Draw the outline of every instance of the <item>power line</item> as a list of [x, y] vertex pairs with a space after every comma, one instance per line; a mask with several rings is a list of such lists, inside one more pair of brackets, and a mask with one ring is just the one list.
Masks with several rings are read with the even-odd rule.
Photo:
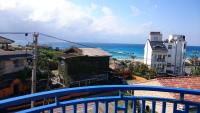
[[[44, 35], [43, 36], [55, 39], [63, 41], [74, 44], [79, 45], [85, 47], [93, 48], [97, 48], [98, 47], [92, 46], [91, 46], [79, 43], [67, 40], [60, 38], [59, 38], [55, 36], [50, 35], [42, 33], [40, 33], [40, 35]], [[105, 50], [111, 52], [109, 53], [114, 53], [119, 54], [131, 56], [134, 55], [133, 53], [126, 53], [122, 52], [124, 53], [108, 50], [104, 49]], [[133, 55], [131, 55], [131, 54], [132, 54]]]
[[0, 32], [0, 34], [23, 34], [28, 35], [29, 34], [33, 34], [33, 32]]
[[[90, 46], [88, 45], [75, 42], [63, 39], [64, 38], [59, 38], [55, 36], [50, 35], [43, 33], [39, 32], [40, 35], [50, 38], [55, 39], [69, 43], [74, 44], [85, 47], [92, 48], [98, 48], [94, 46]], [[103, 49], [111, 53], [119, 54], [124, 55], [130, 56], [128, 57], [134, 56], [134, 53], [123, 52], [119, 52], [113, 51], [107, 49]], [[0, 32], [0, 34], [25, 34], [23, 35], [28, 36], [29, 34], [33, 34], [35, 32]], [[138, 58], [142, 58], [145, 59], [142, 57], [135, 56]], [[149, 60], [151, 60], [150, 58]]]
[[42, 33], [38, 33], [41, 35], [51, 38], [63, 41], [74, 44], [86, 47], [92, 48], [96, 48], [97, 47], [90, 46], [83, 44], [71, 41], [60, 38], [50, 35]]

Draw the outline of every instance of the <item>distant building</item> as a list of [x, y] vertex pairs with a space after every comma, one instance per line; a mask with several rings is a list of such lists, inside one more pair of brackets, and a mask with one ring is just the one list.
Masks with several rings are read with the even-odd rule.
[[144, 52], [144, 63], [148, 65], [150, 67], [156, 69], [156, 70], [158, 74], [165, 73], [169, 74], [170, 75], [184, 75], [185, 73], [184, 69], [185, 69], [186, 50], [186, 45], [185, 36], [183, 35], [170, 35], [168, 39], [164, 41], [162, 41], [162, 34], [159, 32], [150, 32], [149, 38], [148, 39], [145, 45]]
[[73, 84], [77, 84], [78, 86], [85, 85], [89, 85], [93, 82], [94, 83], [99, 81], [97, 80], [106, 79], [108, 78], [107, 72], [108, 74], [109, 68], [109, 61], [111, 54], [102, 50], [98, 48], [69, 48], [64, 54], [60, 56], [59, 69], [59, 74], [61, 75], [61, 79], [63, 79], [64, 84], [68, 87]]
[[0, 36], [0, 98], [4, 98], [16, 95], [19, 95], [24, 93], [27, 92], [28, 88], [27, 82], [23, 82], [25, 81], [20, 79], [20, 78], [24, 78], [17, 72], [24, 70], [24, 69], [27, 65], [27, 59], [31, 57], [31, 53], [24, 50], [12, 50], [10, 49], [11, 45], [14, 41]]
[[25, 67], [27, 63], [27, 58], [30, 58], [31, 56], [32, 55], [28, 52], [24, 50], [19, 50], [13, 51], [15, 50], [9, 50], [9, 44], [13, 43], [14, 41], [11, 40], [3, 37], [0, 37], [0, 75], [12, 73], [19, 71], [25, 68]]
[[166, 58], [168, 51], [163, 41], [162, 40], [162, 34], [159, 32], [150, 32], [149, 37], [147, 40], [147, 41], [144, 48], [144, 64], [147, 64], [149, 68], [150, 67], [156, 69], [158, 74], [166, 73]]
[[184, 68], [185, 69], [186, 52], [186, 43], [185, 36], [183, 35], [170, 35], [168, 39], [165, 42], [166, 47], [168, 48], [167, 63], [167, 73], [172, 74], [181, 75], [185, 74]]
[[8, 39], [4, 37], [0, 36], [0, 49], [7, 50], [9, 49], [9, 44], [15, 43], [14, 42], [14, 41], [10, 39]]

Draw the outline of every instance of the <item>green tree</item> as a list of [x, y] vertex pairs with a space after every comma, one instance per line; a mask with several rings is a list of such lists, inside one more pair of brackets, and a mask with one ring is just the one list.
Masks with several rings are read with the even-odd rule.
[[200, 67], [199, 69], [200, 61], [198, 55], [199, 57], [199, 51], [193, 51], [191, 56], [189, 60], [193, 67], [191, 70], [191, 74], [195, 75], [199, 75], [200, 73], [200, 69], [199, 71]]
[[154, 68], [150, 68], [148, 71], [148, 79], [155, 78], [156, 74], [156, 70]]

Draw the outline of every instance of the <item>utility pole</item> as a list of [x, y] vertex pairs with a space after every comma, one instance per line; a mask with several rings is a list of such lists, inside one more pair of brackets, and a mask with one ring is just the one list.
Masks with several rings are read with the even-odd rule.
[[[32, 94], [36, 92], [36, 81], [37, 83], [36, 76], [37, 62], [37, 49], [38, 39], [39, 33], [34, 32], [33, 35], [33, 60], [32, 75], [32, 79], [31, 92]], [[34, 107], [34, 101], [31, 101], [31, 107]]]

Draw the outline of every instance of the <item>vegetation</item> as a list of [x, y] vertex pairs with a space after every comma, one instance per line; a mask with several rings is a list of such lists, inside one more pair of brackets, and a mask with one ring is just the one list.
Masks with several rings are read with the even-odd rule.
[[156, 77], [156, 70], [152, 68], [150, 68], [146, 65], [145, 64], [131, 61], [126, 61], [127, 60], [123, 61], [120, 61], [120, 64], [119, 64], [121, 68], [120, 72], [122, 72], [126, 74], [129, 73], [129, 75], [134, 75], [132, 74], [136, 75], [147, 78], [147, 79], [151, 79]]
[[48, 71], [52, 70], [56, 70], [58, 67], [58, 58], [57, 56], [63, 53], [62, 51], [58, 51], [51, 49], [41, 48], [40, 50], [39, 48], [38, 55], [39, 53], [38, 57], [38, 61], [37, 64], [39, 69]]
[[199, 53], [198, 51], [193, 51], [191, 56], [189, 60], [192, 66], [191, 73], [193, 75], [200, 75], [200, 66]]

